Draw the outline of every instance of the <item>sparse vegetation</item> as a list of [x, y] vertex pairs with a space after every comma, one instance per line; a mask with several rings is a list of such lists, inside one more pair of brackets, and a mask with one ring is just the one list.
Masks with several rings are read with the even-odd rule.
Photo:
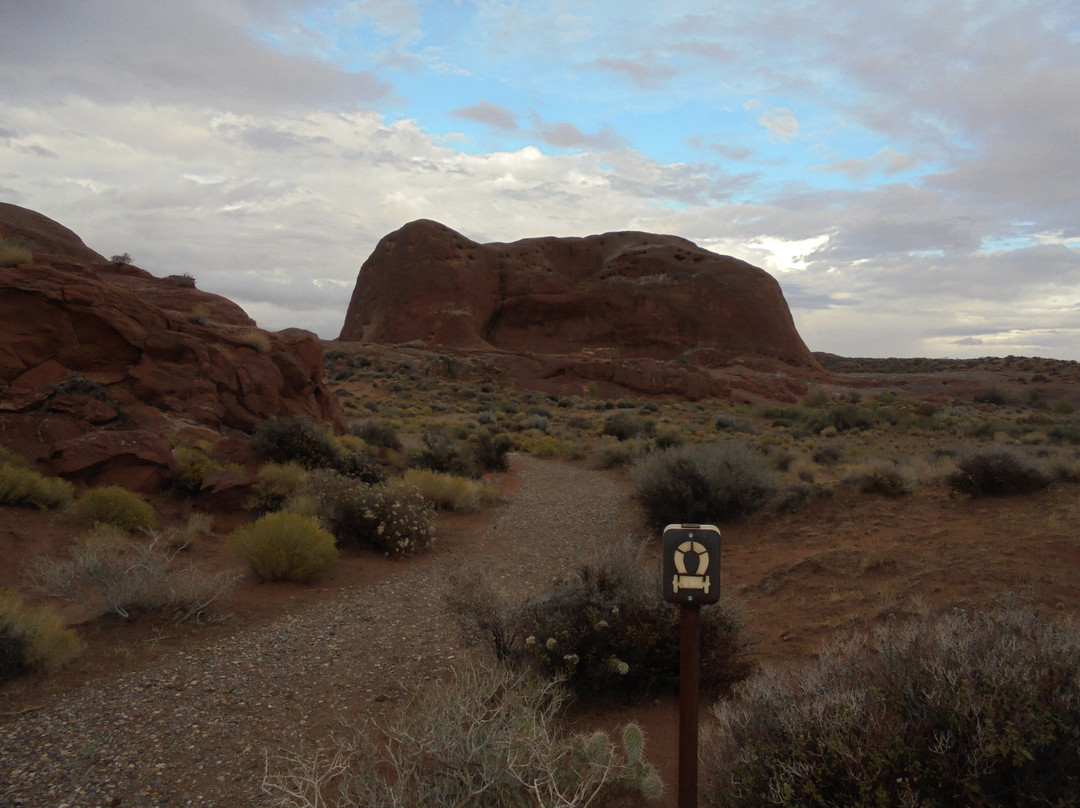
[[567, 808], [642, 804], [640, 799], [659, 796], [663, 787], [656, 770], [644, 759], [644, 733], [633, 723], [622, 728], [620, 743], [614, 743], [604, 732], [580, 733], [565, 730], [560, 719], [566, 697], [558, 683], [498, 667], [473, 666], [457, 669], [448, 681], [429, 688], [378, 725], [364, 725], [328, 756], [285, 754], [269, 762], [262, 786], [285, 805], [297, 808], [362, 805], [371, 808], [426, 806], [433, 808], [503, 808], [507, 806], [563, 806]]
[[280, 512], [266, 515], [249, 525], [236, 529], [228, 538], [228, 545], [237, 556], [246, 561], [261, 582], [292, 581], [300, 583], [309, 583], [328, 577], [336, 567], [338, 552], [333, 534], [322, 528], [315, 519], [295, 513]]
[[24, 674], [46, 672], [59, 668], [77, 655], [80, 650], [80, 643], [75, 632], [65, 627], [55, 612], [48, 608], [27, 606], [19, 595], [13, 590], [0, 588], [0, 683]]
[[117, 527], [130, 533], [141, 530], [151, 530], [158, 526], [158, 515], [152, 506], [136, 494], [119, 486], [105, 486], [88, 489], [67, 511], [73, 521], [84, 527], [90, 528], [100, 523]]
[[955, 612], [937, 620], [919, 620], [880, 628], [870, 636], [853, 635], [829, 645], [816, 664], [796, 671], [766, 671], [739, 685], [735, 699], [715, 706], [719, 722], [702, 744], [707, 806], [813, 805], [876, 806], [887, 805], [1073, 805], [1080, 801], [1080, 777], [1075, 763], [1080, 750], [1080, 639], [1073, 625], [1042, 619], [1034, 610], [1006, 604], [986, 613]]

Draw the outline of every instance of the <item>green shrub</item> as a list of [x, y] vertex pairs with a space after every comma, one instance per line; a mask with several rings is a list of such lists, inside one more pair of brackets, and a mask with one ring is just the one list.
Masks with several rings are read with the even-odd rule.
[[475, 480], [438, 473], [429, 470], [411, 469], [404, 474], [404, 481], [418, 490], [423, 498], [439, 509], [455, 511], [475, 511], [498, 500], [498, 486]]
[[28, 673], [49, 671], [60, 667], [74, 657], [80, 651], [80, 644], [75, 631], [64, 627], [59, 617], [51, 609], [28, 607], [14, 590], [0, 588], [0, 683], [17, 676]]
[[44, 510], [60, 508], [69, 504], [73, 498], [73, 486], [64, 479], [52, 477], [45, 477], [26, 466], [0, 465], [0, 505], [16, 505], [34, 507]]
[[1007, 605], [974, 615], [957, 611], [942, 618], [889, 625], [868, 636], [850, 636], [825, 649], [816, 663], [803, 669], [762, 673], [738, 686], [735, 699], [714, 707], [718, 722], [702, 743], [706, 806], [814, 805], [871, 806], [971, 806], [1077, 805], [1080, 801], [1080, 638], [1072, 625], [1039, 619], [1034, 611]]
[[333, 535], [319, 526], [315, 519], [291, 512], [279, 512], [266, 515], [249, 525], [236, 529], [228, 538], [228, 545], [235, 554], [247, 562], [260, 581], [294, 581], [300, 583], [309, 583], [326, 577], [332, 573], [336, 565], [338, 553]]
[[235, 579], [228, 574], [208, 575], [191, 564], [181, 566], [174, 563], [176, 553], [184, 547], [181, 531], [165, 533], [152, 532], [144, 539], [132, 540], [121, 527], [100, 523], [74, 545], [69, 560], [40, 559], [29, 567], [27, 578], [32, 587], [50, 596], [69, 598], [98, 613], [114, 612], [125, 618], [133, 618], [145, 613], [171, 614], [177, 621], [201, 617], [210, 611], [212, 604], [230, 588]]
[[420, 467], [442, 473], [465, 477], [476, 478], [481, 476], [482, 471], [474, 453], [467, 443], [459, 439], [448, 429], [426, 429], [422, 435], [422, 447], [417, 463]]
[[954, 491], [974, 497], [991, 496], [1002, 496], [1029, 493], [1049, 487], [1052, 478], [1044, 468], [1014, 451], [999, 446], [986, 449], [970, 452], [956, 460], [957, 470], [948, 476], [947, 481]]
[[992, 388], [974, 395], [973, 400], [976, 403], [987, 404], [997, 406], [1003, 406], [1009, 404], [1011, 400], [1007, 394], [1000, 390]]
[[672, 523], [715, 523], [747, 515], [763, 507], [776, 490], [776, 476], [759, 453], [741, 443], [720, 443], [673, 448], [658, 452], [638, 463], [633, 472], [636, 499], [643, 507], [647, 521], [653, 528]]
[[626, 440], [641, 437], [652, 437], [656, 430], [656, 423], [651, 419], [643, 418], [626, 411], [619, 411], [606, 418], [601, 431], [601, 435], [609, 435], [621, 440]]
[[68, 512], [75, 522], [85, 527], [92, 527], [98, 523], [116, 526], [129, 532], [140, 530], [150, 530], [156, 527], [158, 522], [157, 514], [153, 507], [136, 494], [119, 486], [105, 486], [88, 489], [74, 504]]
[[567, 731], [561, 719], [566, 696], [557, 684], [499, 667], [473, 666], [455, 670], [448, 681], [442, 681], [392, 712], [388, 718], [356, 728], [355, 736], [325, 757], [297, 753], [270, 762], [263, 785], [282, 805], [306, 808], [317, 806], [384, 808], [419, 806], [430, 808], [501, 808], [508, 806], [607, 806], [640, 804], [640, 799], [659, 797], [664, 789], [655, 769], [644, 760], [644, 736], [638, 725], [628, 724], [621, 731], [621, 743], [613, 743], [605, 732], [583, 733]]
[[399, 480], [372, 486], [326, 471], [310, 473], [307, 488], [308, 496], [315, 501], [315, 511], [320, 521], [341, 541], [375, 549], [387, 556], [398, 558], [427, 549], [435, 542], [433, 506], [427, 502], [416, 487]]
[[[568, 686], [580, 697], [611, 697], [632, 701], [651, 693], [675, 689], [679, 678], [680, 611], [659, 597], [660, 585], [656, 565], [642, 565], [641, 544], [628, 540], [600, 546], [595, 558], [582, 563], [575, 576], [514, 609], [506, 605], [480, 575], [459, 583], [449, 602], [467, 633], [491, 643], [497, 655], [516, 663], [534, 667], [544, 675], [565, 678]], [[743, 678], [749, 670], [741, 618], [733, 603], [728, 599], [701, 611], [701, 683], [706, 689], [717, 690]]]

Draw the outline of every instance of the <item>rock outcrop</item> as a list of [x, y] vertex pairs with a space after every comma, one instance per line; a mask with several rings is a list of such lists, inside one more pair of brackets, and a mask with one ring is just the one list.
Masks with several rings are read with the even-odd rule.
[[116, 264], [91, 251], [75, 234], [36, 212], [0, 203], [0, 239], [30, 248], [32, 261], [0, 270], [0, 441], [57, 472], [76, 479], [124, 481], [148, 489], [167, 479], [170, 453], [168, 439], [214, 439], [232, 431], [249, 431], [269, 417], [304, 413], [342, 429], [345, 417], [333, 396], [323, 387], [322, 345], [308, 336], [265, 333], [232, 301], [198, 290], [189, 275], [160, 278], [129, 264]]
[[361, 268], [339, 340], [383, 344], [415, 343], [429, 348], [502, 353], [508, 356], [501, 364], [571, 390], [582, 379], [606, 383], [615, 389], [698, 398], [731, 392], [730, 369], [752, 368], [801, 376], [820, 374], [822, 370], [799, 336], [778, 283], [764, 271], [732, 257], [716, 255], [682, 238], [636, 232], [618, 232], [580, 238], [534, 238], [511, 243], [478, 244], [439, 223], [420, 219], [383, 238]]

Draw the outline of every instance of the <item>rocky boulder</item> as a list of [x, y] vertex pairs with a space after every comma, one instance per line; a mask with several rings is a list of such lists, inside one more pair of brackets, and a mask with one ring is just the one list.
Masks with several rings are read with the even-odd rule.
[[537, 374], [552, 379], [601, 381], [620, 389], [658, 395], [723, 396], [732, 387], [725, 369], [754, 367], [763, 372], [814, 375], [823, 372], [797, 332], [779, 284], [764, 271], [738, 259], [713, 253], [679, 237], [633, 232], [617, 232], [581, 238], [537, 238], [508, 243], [479, 244], [436, 222], [420, 219], [383, 238], [361, 268], [339, 340], [383, 344], [415, 343], [429, 348], [500, 352], [533, 358]]
[[322, 345], [307, 335], [265, 333], [232, 301], [198, 290], [191, 276], [160, 278], [127, 263], [114, 263], [93, 252], [72, 232], [36, 212], [0, 203], [0, 239], [30, 248], [32, 261], [0, 271], [0, 441], [72, 478], [117, 480], [130, 468], [137, 488], [153, 487], [168, 476], [169, 438], [176, 440], [212, 438], [234, 430], [249, 431], [269, 417], [301, 413], [343, 429], [344, 414], [323, 383]]

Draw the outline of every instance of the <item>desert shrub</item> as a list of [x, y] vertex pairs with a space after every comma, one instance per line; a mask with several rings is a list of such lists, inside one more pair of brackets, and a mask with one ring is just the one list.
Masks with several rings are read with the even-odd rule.
[[429, 548], [435, 541], [433, 508], [416, 487], [400, 480], [372, 486], [325, 470], [310, 473], [306, 491], [315, 504], [315, 512], [319, 519], [340, 541], [374, 549], [390, 557], [403, 557]]
[[635, 723], [624, 726], [617, 744], [604, 732], [582, 733], [565, 730], [562, 715], [567, 697], [558, 684], [498, 667], [469, 666], [455, 670], [449, 680], [431, 687], [378, 723], [369, 722], [327, 757], [287, 753], [268, 764], [262, 787], [285, 805], [300, 808], [361, 805], [370, 808], [421, 806], [428, 808], [503, 808], [507, 806], [562, 806], [566, 808], [642, 804], [641, 799], [658, 797], [664, 791], [657, 772], [644, 758], [644, 734]]
[[798, 671], [769, 671], [738, 685], [736, 698], [713, 708], [719, 720], [702, 745], [707, 806], [813, 805], [874, 806], [978, 806], [1073, 805], [1080, 803], [1080, 730], [1080, 639], [1074, 626], [1040, 619], [1034, 611], [1006, 604], [982, 613], [955, 612], [937, 620], [924, 619], [885, 626], [868, 635], [849, 636], [827, 647], [814, 664]]
[[45, 510], [64, 507], [73, 500], [73, 486], [68, 482], [60, 478], [43, 476], [29, 467], [13, 465], [0, 465], [0, 505], [14, 505], [34, 507]]
[[775, 475], [760, 454], [742, 443], [718, 443], [674, 448], [655, 453], [638, 463], [633, 471], [636, 500], [643, 506], [648, 523], [655, 528], [672, 523], [713, 523], [744, 516], [763, 507], [776, 490]]
[[44, 672], [58, 668], [75, 656], [80, 651], [80, 643], [75, 632], [65, 627], [57, 614], [49, 608], [28, 607], [14, 590], [0, 588], [0, 683], [17, 676], [34, 672]]
[[215, 461], [199, 448], [186, 446], [182, 446], [173, 449], [174, 473], [172, 486], [182, 493], [189, 495], [197, 494], [201, 490], [204, 479], [211, 474], [221, 470], [221, 465]]
[[1003, 406], [1009, 404], [1011, 400], [1005, 392], [995, 388], [980, 392], [973, 396], [974, 403], [987, 404], [997, 406]]
[[129, 532], [140, 530], [150, 530], [156, 527], [158, 522], [157, 513], [152, 506], [136, 494], [119, 486], [104, 486], [88, 489], [71, 507], [67, 512], [75, 522], [85, 527], [91, 527], [99, 523], [115, 526]]
[[417, 488], [421, 495], [439, 509], [455, 511], [476, 511], [485, 505], [495, 502], [498, 498], [498, 490], [497, 486], [479, 481], [427, 470], [411, 469], [404, 474], [404, 482]]
[[339, 446], [327, 430], [308, 416], [296, 415], [281, 418], [271, 418], [259, 424], [251, 438], [251, 448], [260, 458], [277, 463], [296, 463], [308, 469], [323, 468], [336, 468], [340, 452]]
[[426, 429], [422, 434], [422, 446], [417, 462], [417, 466], [441, 473], [473, 478], [478, 478], [481, 474], [481, 468], [470, 446], [447, 429]]
[[350, 424], [350, 433], [372, 446], [391, 449], [397, 451], [402, 450], [402, 444], [395, 428], [390, 424], [384, 421], [368, 420]]
[[338, 553], [333, 534], [322, 528], [315, 519], [291, 512], [280, 512], [266, 515], [251, 524], [234, 530], [228, 538], [228, 545], [235, 554], [248, 563], [260, 581], [294, 581], [300, 583], [309, 583], [326, 577], [332, 573], [336, 565]]
[[863, 493], [879, 495], [889, 497], [900, 497], [911, 493], [913, 485], [911, 481], [903, 471], [894, 463], [882, 461], [857, 471], [848, 477], [847, 481], [860, 489]]
[[652, 419], [643, 418], [627, 411], [619, 411], [606, 418], [601, 431], [601, 435], [609, 435], [621, 440], [626, 440], [639, 437], [651, 437], [655, 434], [656, 424]]
[[[480, 578], [473, 578], [450, 599], [454, 610], [467, 633], [489, 641], [498, 656], [536, 669], [546, 676], [563, 678], [578, 697], [614, 697], [629, 701], [676, 687], [679, 674], [680, 612], [658, 596], [661, 587], [655, 565], [642, 565], [641, 543], [626, 539], [601, 546], [594, 557], [581, 564], [575, 576], [513, 609]], [[715, 691], [743, 678], [749, 671], [741, 616], [731, 600], [725, 599], [701, 612], [701, 686]]]
[[508, 453], [514, 448], [514, 442], [508, 435], [501, 433], [494, 433], [488, 430], [482, 430], [476, 434], [474, 443], [475, 459], [481, 469], [489, 471], [506, 471], [509, 467]]
[[196, 279], [189, 273], [184, 273], [165, 276], [165, 280], [169, 281], [175, 286], [181, 288], [195, 288], [196, 284]]
[[1053, 413], [1057, 415], [1069, 416], [1075, 414], [1077, 410], [1076, 405], [1071, 401], [1067, 399], [1062, 399], [1055, 402], [1052, 408]]
[[569, 441], [561, 440], [551, 435], [534, 433], [525, 435], [518, 439], [517, 444], [518, 451], [540, 458], [569, 457], [579, 453], [579, 444]]
[[33, 254], [30, 249], [18, 243], [6, 240], [0, 240], [0, 267], [15, 267], [25, 263], [31, 263], [33, 259]]
[[257, 479], [253, 489], [255, 511], [270, 512], [281, 508], [285, 502], [302, 490], [306, 482], [307, 470], [302, 466], [293, 462], [281, 464], [271, 462], [260, 467], [257, 473]]
[[647, 445], [637, 440], [619, 441], [607, 439], [600, 443], [594, 450], [594, 465], [601, 469], [610, 469], [628, 466], [635, 462], [647, 453]]
[[1037, 463], [1012, 450], [1000, 447], [993, 447], [967, 453], [956, 460], [957, 470], [947, 477], [947, 482], [954, 491], [974, 497], [989, 496], [1001, 496], [1030, 493], [1048, 487], [1052, 481], [1049, 473]]
[[179, 548], [173, 540], [175, 534], [151, 532], [145, 539], [133, 540], [120, 527], [99, 523], [96, 528], [84, 536], [72, 547], [70, 560], [40, 559], [29, 567], [27, 578], [32, 587], [50, 596], [69, 598], [99, 613], [114, 612], [125, 618], [133, 618], [145, 613], [169, 614], [179, 621], [202, 616], [209, 612], [214, 602], [230, 588], [235, 579], [228, 574], [208, 575], [191, 564], [179, 566], [173, 562]]
[[129, 253], [125, 252], [111, 256], [110, 262], [115, 265], [129, 265], [132, 263], [132, 259]]

